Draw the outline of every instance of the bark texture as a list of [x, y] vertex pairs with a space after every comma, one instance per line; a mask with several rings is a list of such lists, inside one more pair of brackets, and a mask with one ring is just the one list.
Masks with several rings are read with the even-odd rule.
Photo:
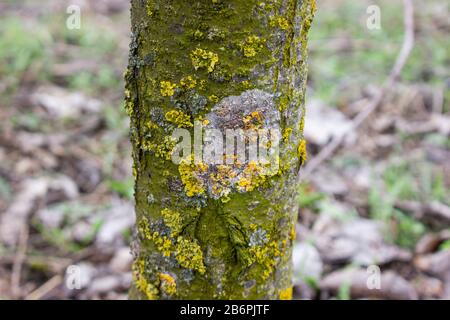
[[[304, 98], [307, 69], [307, 36], [315, 10], [315, 0], [132, 0], [132, 37], [129, 66], [126, 76], [126, 108], [131, 120], [131, 138], [133, 147], [137, 225], [137, 236], [134, 245], [133, 287], [129, 297], [143, 299], [289, 299], [292, 293], [291, 276], [291, 247], [295, 237], [297, 172], [306, 158], [305, 142], [303, 137], [304, 113]], [[174, 144], [170, 134], [177, 128], [186, 128], [193, 131], [194, 120], [201, 121], [204, 126], [221, 130], [264, 126], [269, 127], [277, 123], [282, 131], [278, 171], [268, 173], [252, 162], [229, 165], [211, 165], [184, 161], [177, 165], [171, 161]]]

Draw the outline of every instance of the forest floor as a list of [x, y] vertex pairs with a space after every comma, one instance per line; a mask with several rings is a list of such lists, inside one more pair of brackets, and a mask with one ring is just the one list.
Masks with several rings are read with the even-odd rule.
[[[128, 139], [128, 120], [123, 108], [123, 73], [127, 65], [129, 33], [128, 0], [66, 1], [17, 1], [1, 0], [0, 5], [0, 299], [125, 299], [131, 281], [129, 248], [134, 221], [130, 145]], [[399, 82], [388, 90], [380, 106], [362, 126], [350, 133], [341, 148], [302, 181], [299, 191], [300, 210], [296, 245], [294, 249], [295, 281], [295, 297], [303, 299], [342, 299], [365, 298], [406, 299], [450, 298], [450, 37], [449, 5], [444, 1], [414, 1], [416, 44]], [[404, 37], [402, 1], [380, 1], [320, 0], [310, 40], [310, 70], [307, 103], [308, 110], [306, 133], [310, 160], [351, 123], [353, 118], [371, 102], [389, 73]], [[66, 29], [66, 9], [69, 4], [79, 4], [82, 9], [82, 26], [80, 30]], [[381, 8], [381, 31], [366, 28], [367, 8], [373, 2]], [[82, 277], [81, 289], [70, 289], [70, 270], [79, 270]]]

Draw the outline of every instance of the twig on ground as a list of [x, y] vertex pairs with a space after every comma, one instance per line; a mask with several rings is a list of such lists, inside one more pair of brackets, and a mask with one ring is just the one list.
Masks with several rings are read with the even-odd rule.
[[434, 221], [440, 223], [445, 223], [446, 225], [450, 225], [450, 207], [440, 202], [435, 201], [430, 203], [424, 203], [413, 201], [398, 201], [394, 204], [396, 208], [410, 213], [417, 219], [422, 220], [427, 220]]
[[58, 274], [53, 277], [37, 289], [25, 297], [25, 300], [39, 300], [57, 287], [62, 283], [64, 279], [63, 276], [62, 276]]
[[334, 137], [330, 143], [324, 148], [311, 160], [307, 164], [301, 171], [302, 178], [306, 178], [310, 176], [312, 172], [316, 169], [333, 154], [346, 139], [348, 133], [357, 129], [381, 104], [385, 95], [388, 91], [395, 83], [399, 77], [409, 57], [414, 46], [414, 9], [412, 0], [403, 0], [404, 8], [404, 25], [405, 33], [402, 47], [398, 55], [395, 63], [386, 81], [379, 92], [367, 107], [358, 114], [352, 121], [352, 123], [343, 134]]
[[17, 298], [21, 297], [21, 290], [20, 285], [22, 269], [24, 262], [26, 258], [26, 253], [28, 245], [29, 231], [28, 224], [24, 223], [21, 229], [19, 241], [19, 245], [15, 256], [12, 270], [11, 283], [11, 291], [13, 296]]
[[28, 294], [25, 298], [25, 300], [39, 300], [43, 298], [50, 293], [64, 282], [64, 274], [67, 268], [72, 264], [74, 264], [86, 258], [95, 253], [95, 249], [89, 248], [83, 251], [79, 252], [73, 259], [64, 264], [62, 268], [60, 273], [55, 275], [42, 285], [32, 292]]

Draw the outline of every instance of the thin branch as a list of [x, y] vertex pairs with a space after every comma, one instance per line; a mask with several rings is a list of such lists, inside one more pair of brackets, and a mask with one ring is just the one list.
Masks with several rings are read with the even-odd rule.
[[55, 275], [41, 286], [37, 289], [25, 297], [25, 300], [39, 300], [46, 296], [47, 294], [63, 283], [64, 279], [65, 278], [61, 275]]
[[26, 253], [28, 246], [29, 231], [28, 224], [24, 223], [22, 226], [20, 234], [19, 244], [14, 261], [12, 270], [11, 283], [11, 287], [12, 295], [18, 299], [21, 295], [21, 288], [20, 284], [21, 280], [21, 275], [23, 267], [24, 262], [26, 258]]

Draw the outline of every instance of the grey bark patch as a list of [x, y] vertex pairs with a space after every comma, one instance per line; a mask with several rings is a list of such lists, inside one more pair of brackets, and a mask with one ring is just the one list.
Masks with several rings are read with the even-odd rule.
[[262, 128], [267, 129], [274, 128], [278, 128], [280, 123], [280, 113], [276, 106], [273, 95], [258, 89], [254, 89], [243, 92], [240, 96], [233, 96], [227, 97], [214, 106], [206, 118], [209, 122], [208, 128], [214, 128], [225, 131], [227, 129], [244, 129], [244, 124], [243, 119], [253, 112], [258, 112], [262, 117], [263, 123]]

